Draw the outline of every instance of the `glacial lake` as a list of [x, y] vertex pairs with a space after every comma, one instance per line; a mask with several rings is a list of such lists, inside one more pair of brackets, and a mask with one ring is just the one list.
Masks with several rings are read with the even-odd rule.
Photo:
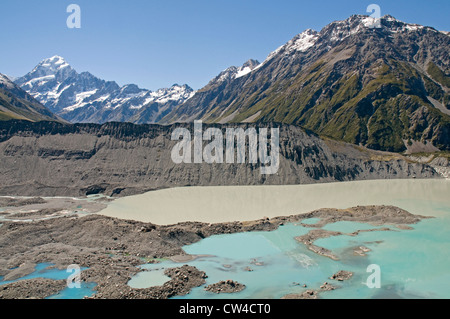
[[377, 180], [331, 183], [306, 185], [272, 186], [229, 186], [207, 187], [183, 187], [154, 191], [139, 195], [121, 198], [109, 203], [107, 208], [99, 213], [107, 216], [149, 222], [161, 225], [174, 224], [185, 221], [197, 221], [210, 223], [255, 220], [265, 217], [287, 216], [294, 214], [306, 213], [321, 208], [338, 208], [343, 209], [360, 205], [394, 205], [402, 208], [414, 214], [425, 215], [432, 215], [449, 213], [444, 209], [440, 210], [438, 206], [447, 204], [450, 197], [450, 180], [440, 179], [404, 179], [402, 180]]
[[[294, 238], [307, 233], [310, 229], [298, 224], [287, 224], [272, 232], [255, 232], [213, 236], [183, 248], [187, 254], [204, 256], [186, 263], [178, 263], [168, 260], [158, 264], [145, 264], [140, 267], [144, 270], [130, 281], [133, 286], [141, 288], [160, 285], [168, 280], [162, 270], [187, 264], [194, 266], [208, 274], [207, 285], [230, 279], [246, 284], [246, 289], [236, 294], [216, 294], [205, 291], [204, 286], [193, 289], [190, 294], [176, 298], [280, 298], [287, 294], [304, 292], [305, 288], [319, 290], [324, 281], [339, 286], [337, 290], [319, 293], [321, 298], [450, 298], [450, 207], [450, 180], [433, 179], [429, 180], [385, 180], [289, 186], [213, 187], [199, 187], [164, 190], [117, 200], [103, 214], [111, 216], [167, 224], [188, 220], [210, 222], [246, 220], [302, 213], [325, 207], [346, 208], [358, 205], [395, 205], [416, 214], [436, 217], [411, 226], [414, 230], [402, 230], [387, 226], [396, 231], [363, 232], [356, 236], [340, 236], [317, 240], [315, 244], [332, 250], [341, 260], [335, 261], [312, 252]], [[356, 230], [378, 228], [368, 224], [352, 222], [337, 222], [323, 227], [325, 229], [349, 233]], [[379, 265], [381, 270], [381, 288], [370, 289], [366, 284], [369, 274], [366, 268], [372, 264]], [[349, 281], [334, 282], [329, 277], [340, 270], [352, 271], [354, 275]], [[370, 249], [366, 256], [354, 255], [354, 248], [364, 246]], [[312, 218], [305, 223], [314, 224], [318, 219]]]

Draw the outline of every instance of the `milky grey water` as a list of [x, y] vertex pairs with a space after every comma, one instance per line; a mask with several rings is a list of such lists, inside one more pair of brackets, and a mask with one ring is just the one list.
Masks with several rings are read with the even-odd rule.
[[[396, 205], [414, 214], [433, 215], [439, 214], [439, 209], [431, 209], [426, 203], [438, 204], [448, 202], [450, 195], [450, 180], [440, 179], [409, 179], [405, 180], [375, 180], [305, 185], [273, 186], [229, 186], [207, 187], [188, 187], [176, 188], [154, 191], [139, 195], [118, 199], [109, 204], [107, 208], [99, 213], [108, 216], [136, 220], [158, 224], [172, 224], [185, 221], [197, 221], [209, 223], [254, 220], [266, 217], [273, 217], [304, 213], [321, 208], [347, 208], [359, 205]], [[419, 198], [422, 205], [416, 203]]]

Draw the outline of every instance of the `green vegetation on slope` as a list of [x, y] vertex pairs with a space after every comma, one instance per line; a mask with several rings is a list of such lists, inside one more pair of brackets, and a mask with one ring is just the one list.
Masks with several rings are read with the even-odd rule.
[[437, 65], [432, 62], [431, 61], [428, 65], [427, 71], [430, 76], [436, 81], [445, 86], [450, 89], [450, 76], [446, 75]]
[[0, 110], [0, 120], [3, 121], [14, 119], [24, 119], [32, 121], [37, 121], [46, 120], [55, 121], [56, 119], [51, 112], [46, 109], [36, 101], [31, 100], [31, 101], [17, 96], [10, 92], [0, 87], [0, 106], [2, 107], [3, 111]]
[[[254, 92], [243, 104], [233, 122], [239, 122], [260, 111], [259, 121], [265, 122], [272, 121], [300, 125], [322, 135], [355, 144], [361, 144], [374, 149], [398, 152], [405, 151], [404, 140], [432, 140], [437, 147], [449, 148], [445, 136], [437, 136], [435, 127], [445, 132], [450, 129], [449, 117], [434, 108], [427, 99], [428, 94], [443, 102], [448, 97], [439, 86], [407, 63], [393, 60], [379, 60], [372, 64], [370, 71], [373, 77], [363, 85], [363, 75], [356, 71], [342, 76], [331, 66], [323, 61], [318, 62], [288, 81], [279, 81], [273, 84], [265, 91]], [[229, 115], [236, 109], [228, 110]]]

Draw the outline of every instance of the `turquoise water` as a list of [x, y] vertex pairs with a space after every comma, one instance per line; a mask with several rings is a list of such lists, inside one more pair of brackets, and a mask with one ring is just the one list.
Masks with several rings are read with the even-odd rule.
[[[212, 298], [280, 298], [286, 294], [304, 292], [303, 284], [307, 285], [308, 289], [317, 289], [326, 281], [334, 284], [341, 288], [333, 291], [320, 293], [323, 298], [450, 298], [450, 253], [450, 203], [439, 203], [427, 207], [429, 214], [433, 209], [439, 211], [438, 217], [424, 220], [413, 226], [414, 230], [402, 230], [386, 225], [395, 231], [362, 232], [357, 236], [349, 236], [345, 235], [316, 240], [315, 244], [332, 250], [341, 260], [335, 261], [315, 254], [293, 238], [305, 234], [311, 229], [300, 225], [288, 224], [272, 232], [260, 232], [213, 236], [191, 245], [183, 247], [186, 252], [193, 255], [209, 255], [186, 263], [208, 273], [207, 284], [229, 279], [244, 283], [247, 287], [243, 291], [235, 294], [214, 294], [204, 290], [204, 286], [193, 289], [190, 294], [177, 298], [181, 299]], [[350, 233], [359, 229], [372, 229], [377, 227], [368, 224], [351, 222], [337, 222], [323, 227], [327, 229]], [[370, 289], [366, 284], [368, 276], [367, 267], [373, 263], [381, 267], [381, 289]], [[346, 270], [354, 272], [352, 279], [345, 282], [335, 282], [328, 277], [340, 270]], [[165, 261], [159, 264], [146, 264], [145, 269], [150, 272], [182, 265], [169, 261]], [[364, 257], [355, 255], [352, 249], [364, 245], [372, 250]], [[146, 282], [147, 287], [153, 285], [151, 280]], [[422, 209], [419, 204], [415, 209]]]
[[[388, 298], [450, 298], [450, 272], [449, 268], [450, 262], [450, 236], [448, 232], [450, 225], [450, 217], [446, 216], [433, 219], [425, 220], [413, 226], [414, 230], [385, 232], [374, 232], [362, 233], [356, 237], [344, 236], [317, 240], [316, 244], [332, 250], [343, 258], [340, 262], [358, 274], [358, 278], [366, 280], [367, 275], [357, 262], [363, 258], [367, 258], [367, 263], [378, 264], [381, 268], [382, 289], [370, 289], [354, 283], [342, 289], [325, 293], [327, 298], [346, 298], [356, 296], [360, 298], [377, 297]], [[368, 253], [368, 257], [354, 257], [348, 247], [353, 247], [363, 245], [373, 250]]]
[[69, 288], [67, 287], [61, 291], [59, 293], [52, 296], [45, 298], [48, 299], [82, 299], [86, 297], [92, 296], [95, 292], [94, 287], [95, 289], [96, 283], [89, 282], [91, 283], [82, 282], [81, 284], [81, 288]]
[[[315, 255], [295, 240], [295, 236], [308, 233], [309, 229], [299, 226], [288, 224], [273, 232], [261, 232], [214, 236], [195, 244], [183, 247], [188, 254], [213, 254], [214, 256], [201, 257], [187, 263], [206, 272], [208, 276], [206, 284], [211, 284], [221, 280], [232, 279], [245, 284], [247, 288], [236, 294], [223, 294], [219, 295], [204, 291], [204, 287], [195, 288], [186, 298], [277, 298], [296, 289], [295, 283], [319, 284], [321, 279], [329, 272], [333, 273], [335, 269], [332, 264], [327, 261], [321, 267], [317, 267], [317, 259]], [[148, 264], [144, 266], [149, 271], [156, 269], [178, 267], [183, 264], [168, 261], [157, 264]]]
[[[16, 282], [20, 280], [32, 279], [37, 278], [43, 278], [57, 280], [66, 280], [70, 274], [65, 269], [49, 268], [54, 265], [50, 263], [41, 263], [36, 265], [34, 272], [30, 274], [15, 280], [7, 281], [3, 281], [3, 277], [0, 276], [0, 286], [6, 284]], [[55, 295], [48, 297], [48, 299], [81, 299], [86, 296], [90, 296], [95, 293], [94, 289], [96, 285], [95, 283], [91, 283], [81, 282], [81, 288], [71, 288], [73, 289], [67, 287]], [[88, 269], [86, 268], [81, 268], [81, 271]]]
[[48, 268], [54, 265], [53, 264], [47, 263], [36, 264], [35, 270], [34, 272], [30, 274], [20, 278], [16, 280], [8, 281], [3, 281], [3, 277], [0, 277], [0, 285], [6, 284], [20, 280], [39, 278], [44, 278], [56, 280], [66, 279], [70, 275], [65, 271], [67, 270], [63, 270], [55, 268]]
[[[170, 277], [164, 275], [164, 269], [150, 269], [150, 271], [142, 271], [135, 275], [128, 283], [130, 287], [138, 289], [147, 288], [154, 286], [161, 286], [166, 282], [170, 280]], [[146, 269], [145, 265], [141, 268]]]

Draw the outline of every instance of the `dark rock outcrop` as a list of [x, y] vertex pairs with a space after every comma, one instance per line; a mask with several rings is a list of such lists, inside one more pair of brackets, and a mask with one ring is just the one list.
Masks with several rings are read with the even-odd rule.
[[353, 273], [348, 271], [347, 271], [342, 270], [338, 272], [330, 277], [330, 279], [336, 280], [338, 281], [342, 281], [349, 280], [353, 275]]
[[221, 281], [217, 283], [209, 285], [205, 288], [205, 290], [211, 292], [219, 294], [220, 293], [234, 293], [239, 292], [245, 289], [245, 285], [238, 282], [236, 282], [232, 280], [228, 280], [224, 281]]

